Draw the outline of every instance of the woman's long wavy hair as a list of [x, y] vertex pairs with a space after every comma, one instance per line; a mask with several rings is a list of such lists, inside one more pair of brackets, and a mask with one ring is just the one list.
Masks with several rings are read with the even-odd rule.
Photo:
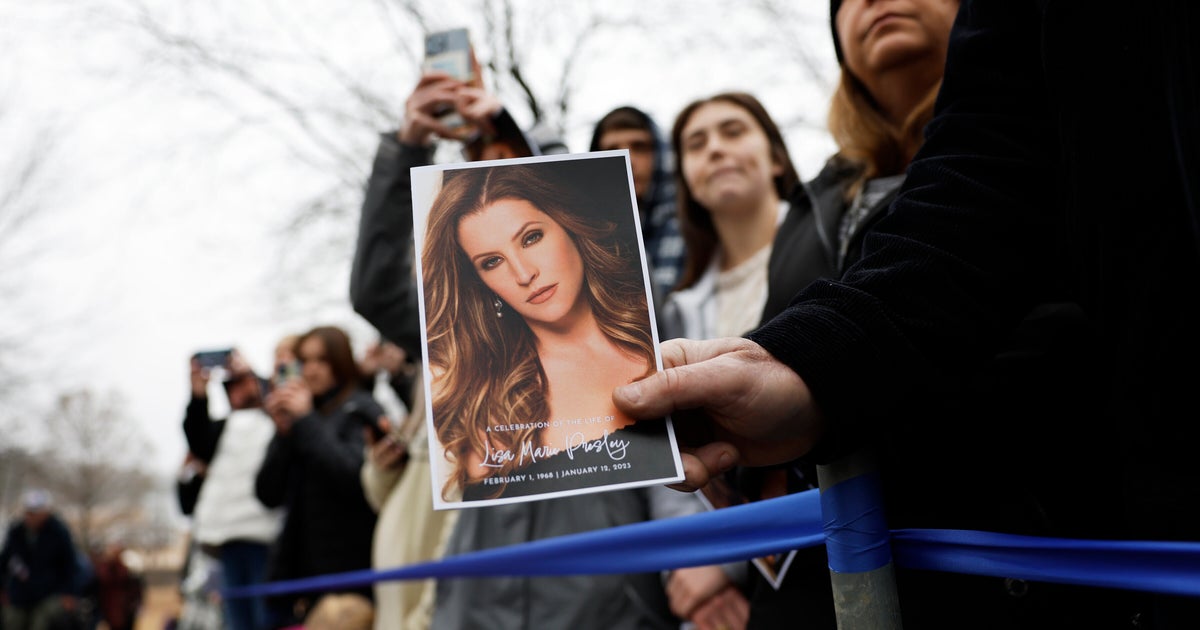
[[[431, 389], [435, 431], [455, 472], [442, 489], [445, 498], [454, 487], [464, 488], [469, 479], [465, 461], [470, 453], [484, 453], [486, 439], [494, 450], [518, 451], [526, 441], [539, 447], [540, 428], [487, 432], [494, 425], [549, 423], [548, 386], [531, 329], [509, 308], [506, 317], [497, 317], [493, 294], [484, 284], [459, 244], [458, 227], [462, 219], [504, 199], [527, 200], [564, 228], [581, 254], [585, 276], [584, 293], [604, 334], [627, 353], [645, 358], [648, 374], [655, 368], [655, 355], [642, 274], [635, 263], [637, 250], [617, 237], [615, 224], [591, 216], [588, 200], [574, 197], [567, 182], [558, 180], [550, 170], [554, 163], [474, 168], [445, 172], [441, 190], [430, 210], [422, 256], [422, 271], [425, 292], [429, 365], [434, 378]], [[516, 462], [506, 462], [490, 474], [507, 475], [517, 469]]]
[[775, 191], [781, 199], [789, 199], [800, 179], [791, 159], [782, 133], [759, 100], [749, 93], [739, 92], [725, 92], [694, 101], [683, 108], [676, 118], [671, 135], [672, 148], [677, 160], [674, 171], [681, 234], [685, 243], [685, 259], [681, 277], [676, 288], [687, 288], [699, 280], [709, 265], [716, 250], [718, 238], [710, 211], [696, 200], [683, 175], [683, 161], [686, 157], [682, 149], [682, 132], [695, 111], [703, 105], [719, 102], [728, 103], [746, 110], [757, 122], [768, 138], [772, 160], [782, 166], [782, 173], [774, 178]]
[[827, 121], [828, 128], [838, 148], [837, 158], [857, 167], [858, 175], [846, 191], [846, 200], [853, 199], [868, 180], [903, 173], [923, 142], [924, 127], [931, 120], [941, 80], [937, 81], [899, 127], [889, 122], [864, 84], [843, 64], [841, 68], [841, 79], [832, 99]]
[[[318, 411], [326, 416], [338, 409], [360, 384], [363, 376], [353, 355], [353, 351], [349, 336], [343, 329], [335, 326], [318, 326], [295, 338], [292, 348], [293, 354], [299, 356], [299, 349], [309, 338], [314, 338], [321, 342], [325, 352], [325, 360], [329, 363], [335, 383], [333, 390], [337, 392], [324, 403]], [[317, 396], [324, 396], [330, 392], [313, 392]]]

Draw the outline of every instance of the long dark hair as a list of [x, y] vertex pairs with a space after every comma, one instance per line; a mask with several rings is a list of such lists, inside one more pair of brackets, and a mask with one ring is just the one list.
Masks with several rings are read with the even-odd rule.
[[728, 103], [746, 110], [757, 122], [768, 139], [773, 162], [780, 165], [782, 172], [774, 178], [776, 192], [781, 199], [788, 199], [800, 181], [781, 132], [762, 104], [753, 95], [743, 92], [725, 92], [689, 103], [677, 116], [671, 134], [672, 149], [678, 158], [675, 169], [675, 176], [681, 233], [685, 242], [686, 255], [682, 274], [676, 288], [686, 288], [695, 283], [704, 273], [711, 261], [718, 243], [718, 238], [710, 211], [698, 202], [690, 190], [683, 175], [683, 162], [686, 158], [682, 145], [683, 130], [696, 110], [704, 105], [720, 102]]
[[[325, 359], [330, 365], [335, 384], [334, 389], [337, 393], [324, 403], [319, 410], [322, 414], [328, 415], [345, 401], [355, 389], [359, 388], [362, 380], [362, 374], [354, 357], [349, 335], [337, 326], [318, 326], [299, 336], [293, 346], [293, 354], [300, 356], [299, 349], [309, 338], [315, 338], [322, 343], [325, 353]], [[317, 393], [313, 394], [323, 395], [327, 392]]]
[[[432, 402], [435, 429], [448, 459], [455, 463], [454, 473], [443, 489], [443, 496], [456, 484], [462, 488], [469, 479], [465, 462], [468, 454], [485, 452], [484, 438], [496, 449], [514, 449], [541, 434], [536, 428], [486, 433], [491, 424], [529, 425], [549, 421], [548, 384], [537, 353], [535, 337], [524, 320], [511, 311], [504, 317], [497, 317], [492, 294], [480, 278], [459, 244], [458, 227], [462, 219], [504, 199], [527, 200], [564, 228], [582, 257], [584, 273], [584, 293], [602, 331], [617, 347], [646, 360], [647, 373], [654, 369], [655, 356], [642, 275], [634, 261], [637, 252], [615, 235], [615, 223], [596, 219], [589, 200], [573, 194], [568, 182], [555, 176], [552, 163], [471, 168], [444, 172], [442, 186], [430, 210], [422, 256], [430, 369], [433, 375]], [[507, 462], [493, 473], [502, 476], [516, 469], [516, 462]]]

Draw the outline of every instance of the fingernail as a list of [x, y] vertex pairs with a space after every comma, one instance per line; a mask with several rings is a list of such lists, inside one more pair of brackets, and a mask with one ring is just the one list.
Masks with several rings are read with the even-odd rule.
[[619, 389], [623, 397], [627, 399], [631, 403], [639, 403], [642, 393], [642, 387], [640, 383], [631, 383], [633, 384], [622, 385]]
[[735, 458], [733, 454], [727, 451], [721, 453], [718, 459], [718, 465], [721, 471], [726, 471], [733, 467], [735, 463]]

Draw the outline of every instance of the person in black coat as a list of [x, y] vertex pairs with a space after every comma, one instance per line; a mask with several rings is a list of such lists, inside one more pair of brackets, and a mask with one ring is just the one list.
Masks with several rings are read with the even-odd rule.
[[[266, 399], [266, 409], [276, 424], [276, 432], [255, 481], [256, 496], [267, 507], [286, 507], [285, 525], [269, 556], [268, 582], [371, 568], [371, 540], [377, 516], [364, 497], [359, 477], [364, 455], [363, 417], [376, 420], [385, 412], [361, 386], [362, 381], [347, 333], [336, 327], [322, 325], [299, 336], [294, 353], [301, 363], [301, 376], [276, 387]], [[313, 603], [302, 595], [274, 599], [272, 603], [282, 626], [301, 621]], [[372, 593], [369, 587], [356, 591], [370, 598]]]
[[[668, 409], [701, 409], [722, 428], [722, 442], [711, 442], [686, 458], [690, 485], [738, 463], [764, 466], [798, 457], [824, 464], [868, 445], [883, 445], [895, 455], [881, 464], [883, 479], [914, 478], [927, 493], [904, 517], [928, 527], [985, 526], [1008, 506], [1011, 515], [1023, 505], [982, 504], [972, 493], [975, 486], [1049, 488], [1052, 508], [1070, 499], [1063, 487], [1104, 501], [1078, 501], [1060, 527], [1072, 537], [1200, 541], [1200, 469], [1185, 465], [1200, 438], [1200, 426], [1178, 410], [1191, 408], [1195, 369], [1178, 359], [1200, 353], [1200, 133], [1200, 44], [1192, 35], [1200, 26], [1200, 12], [1191, 2], [1165, 1], [1134, 10], [1114, 2], [964, 0], [952, 33], [944, 80], [933, 119], [897, 199], [864, 240], [862, 258], [840, 277], [811, 284], [778, 316], [743, 339], [669, 342], [662, 348], [667, 371], [616, 391], [617, 403], [637, 417], [654, 417]], [[1007, 589], [1002, 581], [897, 571], [904, 626], [927, 628], [1131, 627], [1172, 628], [1200, 626], [1200, 600], [1136, 595], [1044, 585]], [[1000, 425], [963, 414], [956, 422], [925, 423], [920, 413], [928, 404], [970, 389], [1036, 306], [1047, 303], [1076, 304], [1094, 337], [1080, 346], [1093, 357], [1085, 398], [1046, 424], [1030, 426], [1017, 408]], [[992, 469], [969, 457], [973, 447], [1006, 454], [1007, 468]], [[1052, 368], [1031, 377], [1032, 385], [1054, 390], [1057, 379], [1077, 377]], [[993, 402], [1006, 405], [1004, 389]]]
[[3, 604], [3, 629], [8, 630], [23, 630], [56, 626], [74, 627], [79, 620], [74, 616], [78, 608], [79, 564], [73, 538], [68, 528], [51, 510], [51, 498], [48, 492], [37, 488], [25, 492], [22, 498], [24, 512], [21, 520], [14, 523], [7, 530], [0, 553], [0, 600]]

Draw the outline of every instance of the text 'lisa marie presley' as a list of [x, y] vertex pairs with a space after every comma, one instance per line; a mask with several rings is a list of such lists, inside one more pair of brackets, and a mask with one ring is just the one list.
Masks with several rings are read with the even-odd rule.
[[567, 435], [563, 449], [552, 446], [534, 446], [532, 441], [525, 441], [516, 454], [510, 449], [493, 449], [489, 440], [485, 440], [486, 451], [484, 460], [480, 465], [486, 467], [499, 468], [508, 462], [516, 461], [518, 465], [532, 464], [540, 460], [565, 452], [568, 457], [574, 459], [575, 453], [594, 453], [603, 452], [613, 461], [621, 461], [626, 457], [630, 441], [613, 437], [606, 431], [602, 437], [590, 441], [585, 440], [582, 431]]

